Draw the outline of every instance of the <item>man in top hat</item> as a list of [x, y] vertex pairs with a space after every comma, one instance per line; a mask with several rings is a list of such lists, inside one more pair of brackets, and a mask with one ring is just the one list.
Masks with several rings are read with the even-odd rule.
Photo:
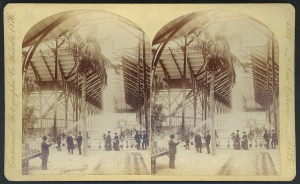
[[45, 136], [43, 136], [43, 142], [41, 144], [41, 149], [42, 165], [42, 170], [47, 170], [47, 165], [49, 153], [49, 148], [52, 144], [51, 143], [49, 144], [46, 143], [47, 137]]
[[234, 149], [236, 150], [240, 150], [241, 149], [240, 142], [239, 130], [237, 130], [237, 132], [235, 136], [234, 143], [235, 141], [234, 146], [235, 146]]
[[142, 145], [142, 149], [147, 149], [148, 139], [148, 137], [144, 129], [143, 131], [143, 135], [142, 139], [143, 139]]
[[112, 150], [111, 144], [111, 140], [110, 131], [108, 131], [108, 135], [106, 137], [106, 141], [105, 150], [110, 151]]
[[267, 131], [266, 129], [265, 132], [264, 137], [266, 144], [266, 148], [269, 149], [269, 141], [270, 135]]
[[273, 128], [272, 131], [272, 137], [271, 135], [272, 140], [271, 145], [273, 150], [273, 146], [274, 144], [274, 149], [276, 149], [276, 143], [277, 135], [274, 130]]
[[210, 149], [209, 144], [210, 146], [211, 134], [210, 136], [209, 131], [207, 131], [207, 133], [204, 139], [205, 139], [205, 143], [207, 148], [207, 153], [210, 154]]
[[134, 137], [137, 143], [137, 148], [139, 151], [140, 147], [140, 141], [141, 137], [139, 133], [138, 132], [137, 130], [135, 137]]
[[78, 138], [77, 137], [77, 141], [79, 153], [80, 156], [82, 154], [81, 150], [82, 140], [81, 132], [80, 131]]
[[169, 163], [169, 168], [175, 169], [175, 156], [177, 152], [177, 148], [176, 147], [180, 142], [175, 143], [173, 139], [174, 139], [175, 135], [174, 137], [174, 134], [171, 134], [170, 137], [171, 138], [168, 143], [169, 145], [169, 154], [170, 158]]

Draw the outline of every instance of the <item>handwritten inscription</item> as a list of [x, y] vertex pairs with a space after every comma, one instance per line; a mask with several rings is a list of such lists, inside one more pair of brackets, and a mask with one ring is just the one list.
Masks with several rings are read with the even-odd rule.
[[8, 63], [8, 87], [11, 93], [10, 101], [9, 106], [8, 118], [8, 122], [7, 126], [10, 132], [11, 140], [10, 138], [12, 145], [11, 143], [10, 152], [10, 158], [8, 162], [10, 167], [15, 168], [16, 166], [16, 152], [15, 148], [16, 136], [15, 128], [16, 124], [16, 110], [18, 106], [16, 102], [18, 97], [19, 96], [15, 93], [16, 89], [15, 87], [16, 82], [15, 75], [16, 77], [15, 60], [15, 37], [16, 39], [15, 30], [15, 19], [14, 15], [8, 14], [7, 15], [7, 20], [6, 18], [8, 30], [7, 35], [8, 40], [7, 45], [8, 50], [7, 53], [8, 59], [7, 57]]
[[293, 40], [293, 28], [287, 21], [286, 24], [286, 39], [287, 37], [285, 51], [284, 53], [285, 57], [285, 75], [286, 83], [285, 90], [286, 94], [285, 103], [285, 112], [286, 118], [285, 125], [285, 129], [284, 133], [286, 134], [286, 140], [287, 156], [287, 160], [290, 162], [295, 163], [295, 150], [294, 145], [288, 138], [289, 133], [288, 131], [293, 119], [293, 112], [292, 108], [294, 107], [294, 87], [293, 89], [294, 83], [294, 75], [293, 66], [291, 62], [292, 60], [288, 57], [290, 57], [290, 54], [289, 54], [292, 50], [288, 47], [288, 43]]

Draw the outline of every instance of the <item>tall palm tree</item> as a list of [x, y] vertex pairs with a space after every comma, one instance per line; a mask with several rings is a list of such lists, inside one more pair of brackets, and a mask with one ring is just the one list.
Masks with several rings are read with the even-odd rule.
[[212, 151], [212, 155], [216, 155], [216, 141], [214, 121], [214, 113], [215, 109], [214, 102], [214, 97], [215, 77], [217, 73], [227, 72], [227, 75], [229, 80], [229, 84], [231, 87], [235, 83], [236, 75], [234, 65], [241, 67], [247, 72], [247, 68], [249, 68], [250, 63], [243, 63], [230, 51], [230, 47], [229, 40], [234, 40], [237, 35], [234, 35], [228, 38], [223, 34], [225, 30], [224, 31], [224, 26], [215, 34], [214, 38], [210, 35], [208, 31], [204, 30], [201, 34], [194, 34], [199, 36], [193, 37], [193, 45], [197, 48], [201, 50], [204, 60], [204, 64], [203, 69], [210, 73], [211, 80], [210, 85], [210, 102], [209, 102], [211, 121], [211, 133]]
[[99, 40], [94, 36], [95, 31], [93, 30], [88, 34], [85, 37], [80, 35], [76, 29], [70, 29], [65, 35], [60, 38], [64, 41], [67, 50], [72, 52], [76, 63], [77, 73], [80, 73], [82, 77], [82, 89], [81, 110], [81, 114], [83, 125], [82, 124], [83, 130], [83, 156], [87, 156], [87, 141], [86, 118], [86, 88], [87, 74], [90, 70], [96, 72], [98, 76], [101, 81], [103, 89], [107, 84], [107, 74], [106, 69], [107, 65], [111, 65], [116, 69], [116, 66], [112, 65], [109, 60], [102, 55], [101, 50], [101, 45], [100, 47], [101, 40]]

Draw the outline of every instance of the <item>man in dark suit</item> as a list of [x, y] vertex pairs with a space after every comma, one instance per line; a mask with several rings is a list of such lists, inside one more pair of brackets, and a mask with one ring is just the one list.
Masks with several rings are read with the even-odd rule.
[[273, 128], [272, 133], [272, 137], [271, 135], [272, 140], [271, 145], [273, 150], [273, 146], [274, 144], [274, 149], [276, 149], [276, 143], [277, 135], [274, 130]]
[[207, 133], [205, 137], [205, 142], [207, 149], [207, 153], [210, 154], [210, 150], [209, 145], [210, 145], [211, 135], [210, 136], [209, 131], [207, 131]]
[[41, 144], [41, 149], [42, 165], [42, 170], [47, 170], [47, 165], [49, 153], [49, 148], [52, 144], [51, 143], [49, 144], [46, 143], [47, 137], [45, 136], [43, 136], [43, 142]]
[[147, 145], [148, 137], [145, 131], [146, 130], [143, 130], [143, 134], [144, 134], [142, 139], [143, 139], [142, 145], [142, 149], [147, 149]]
[[175, 136], [172, 134], [171, 133], [170, 138], [171, 138], [168, 143], [169, 145], [169, 154], [170, 158], [169, 163], [169, 168], [175, 169], [175, 156], [177, 152], [177, 148], [176, 147], [179, 143], [180, 142], [175, 143], [173, 139], [174, 139]]
[[266, 148], [269, 149], [269, 141], [270, 135], [267, 131], [266, 129], [264, 136], [264, 137], [266, 144]]
[[137, 131], [135, 136], [136, 137], [134, 137], [137, 143], [137, 148], [139, 151], [140, 147], [140, 141], [141, 137], [139, 133]]
[[189, 146], [189, 141], [190, 143], [189, 137], [189, 133], [187, 132], [184, 136], [184, 140], [186, 144], [185, 146], [186, 147], [184, 148], [189, 150], [190, 149]]
[[77, 139], [77, 142], [79, 153], [80, 156], [82, 153], [81, 151], [82, 139], [81, 133], [79, 133], [79, 135]]

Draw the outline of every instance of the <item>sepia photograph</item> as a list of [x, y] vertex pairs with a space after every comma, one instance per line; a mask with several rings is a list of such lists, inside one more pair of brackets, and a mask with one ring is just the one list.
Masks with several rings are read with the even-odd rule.
[[238, 12], [218, 10], [196, 12], [179, 17], [171, 21], [159, 30], [152, 42], [152, 51], [153, 55], [152, 66], [153, 73], [151, 97], [151, 121], [152, 139], [151, 162], [153, 175], [228, 175], [232, 176], [263, 175], [280, 175], [280, 131], [278, 118], [279, 106], [279, 47], [276, 35], [265, 25], [252, 17]]
[[8, 181], [189, 181], [292, 181], [296, 175], [295, 70], [295, 8], [290, 4], [205, 4], [201, 3], [193, 4], [71, 4], [13, 3], [5, 6], [3, 12], [4, 31], [5, 119], [4, 175]]
[[22, 114], [22, 171], [23, 175], [46, 174], [57, 175], [76, 174], [113, 175], [149, 175], [151, 171], [149, 142], [150, 134], [150, 116], [149, 112], [150, 86], [150, 58], [151, 54], [150, 43], [146, 35], [136, 24], [121, 16], [106, 11], [88, 10], [74, 10], [55, 14], [37, 22], [26, 34], [22, 43]]

